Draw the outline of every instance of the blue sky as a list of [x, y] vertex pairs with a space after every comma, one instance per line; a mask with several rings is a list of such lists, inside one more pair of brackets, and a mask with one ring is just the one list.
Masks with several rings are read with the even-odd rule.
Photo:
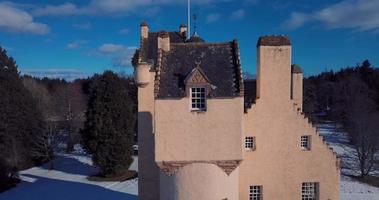
[[[119, 72], [132, 73], [130, 58], [139, 44], [139, 25], [142, 21], [146, 21], [152, 31], [167, 30], [177, 30], [180, 23], [186, 23], [187, 15], [187, 0], [81, 0], [74, 1], [52, 0], [16, 0], [12, 1], [0, 1], [0, 45], [6, 48], [10, 55], [15, 58], [22, 72], [42, 76], [74, 78], [86, 76], [109, 69]], [[306, 75], [316, 74], [327, 69], [337, 70], [343, 67], [355, 65], [368, 58], [374, 66], [379, 66], [379, 0], [308, 0], [296, 1], [274, 0], [270, 1], [258, 0], [192, 0], [193, 13], [198, 15], [198, 34], [207, 41], [230, 41], [235, 38], [239, 40], [241, 51], [242, 64], [245, 71], [255, 74], [256, 58], [256, 42], [260, 35], [281, 34], [289, 35], [293, 44], [293, 62], [302, 66]]]

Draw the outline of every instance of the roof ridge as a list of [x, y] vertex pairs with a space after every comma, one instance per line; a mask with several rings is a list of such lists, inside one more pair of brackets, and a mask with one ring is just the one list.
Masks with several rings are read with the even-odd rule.
[[210, 42], [194, 43], [171, 43], [171, 45], [175, 45], [179, 46], [190, 45], [196, 46], [196, 45], [200, 46], [215, 45], [230, 45], [231, 42], [234, 42], [232, 41], [230, 42]]

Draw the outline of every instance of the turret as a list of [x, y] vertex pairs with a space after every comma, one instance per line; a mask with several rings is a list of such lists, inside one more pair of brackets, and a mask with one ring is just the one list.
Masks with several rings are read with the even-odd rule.
[[303, 101], [303, 74], [302, 69], [297, 65], [295, 64], [291, 66], [291, 98], [294, 102], [296, 107], [301, 111], [302, 111]]
[[[133, 58], [135, 61], [134, 63], [133, 61], [134, 69], [134, 76], [135, 82], [138, 87], [146, 87], [150, 82], [150, 70], [151, 66], [150, 64], [143, 61], [141, 59], [139, 54], [136, 54], [137, 57]], [[142, 46], [142, 40], [146, 39], [148, 38], [149, 30], [148, 24], [146, 22], [142, 22], [140, 26], [141, 30], [140, 29], [141, 43], [141, 48]]]
[[281, 105], [284, 101], [288, 101], [292, 98], [290, 97], [291, 91], [291, 42], [287, 36], [263, 36], [258, 40], [257, 47], [257, 98], [264, 99], [264, 101], [274, 105]]
[[136, 64], [134, 71], [134, 75], [135, 83], [136, 83], [138, 87], [146, 87], [150, 82], [150, 64], [144, 62], [140, 62]]

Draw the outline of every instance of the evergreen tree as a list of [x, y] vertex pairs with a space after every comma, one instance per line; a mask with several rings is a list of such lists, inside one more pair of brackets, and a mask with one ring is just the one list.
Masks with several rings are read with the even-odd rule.
[[[0, 47], [0, 131], [0, 159], [4, 167], [4, 169], [9, 169], [13, 172], [19, 169], [29, 167], [42, 162], [47, 159], [44, 155], [48, 149], [45, 145], [41, 146], [41, 144], [47, 144], [47, 139], [44, 127], [44, 123], [42, 115], [30, 93], [23, 85], [17, 69], [16, 63], [12, 58], [8, 56], [5, 50]], [[12, 174], [6, 173], [7, 176]]]
[[101, 175], [106, 176], [114, 176], [124, 172], [128, 169], [133, 160], [132, 156], [132, 138], [134, 130], [135, 121], [135, 117], [133, 101], [128, 92], [127, 86], [123, 80], [111, 71], [107, 71], [102, 75], [96, 75], [93, 80], [90, 91], [90, 96], [86, 116], [86, 120], [82, 134], [83, 145], [86, 150], [93, 155], [93, 161], [101, 170]]

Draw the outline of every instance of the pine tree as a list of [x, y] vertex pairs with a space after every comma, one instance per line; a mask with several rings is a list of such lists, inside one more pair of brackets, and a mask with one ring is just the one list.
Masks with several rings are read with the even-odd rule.
[[124, 81], [111, 71], [106, 71], [103, 75], [95, 76], [91, 86], [90, 97], [86, 114], [86, 120], [82, 134], [83, 146], [87, 151], [93, 155], [93, 161], [101, 170], [101, 175], [106, 176], [114, 176], [124, 172], [128, 169], [133, 160], [132, 156], [132, 137], [134, 130], [135, 120], [135, 116], [132, 98], [128, 95], [128, 91]]
[[45, 127], [42, 115], [29, 91], [23, 86], [21, 77], [19, 75], [16, 63], [12, 58], [8, 56], [5, 50], [0, 47], [0, 130], [0, 157], [3, 158], [5, 164], [9, 165], [11, 169], [17, 169], [29, 167], [39, 163], [43, 162], [47, 159], [44, 155], [48, 148], [42, 147], [41, 143], [46, 144], [47, 142]]

